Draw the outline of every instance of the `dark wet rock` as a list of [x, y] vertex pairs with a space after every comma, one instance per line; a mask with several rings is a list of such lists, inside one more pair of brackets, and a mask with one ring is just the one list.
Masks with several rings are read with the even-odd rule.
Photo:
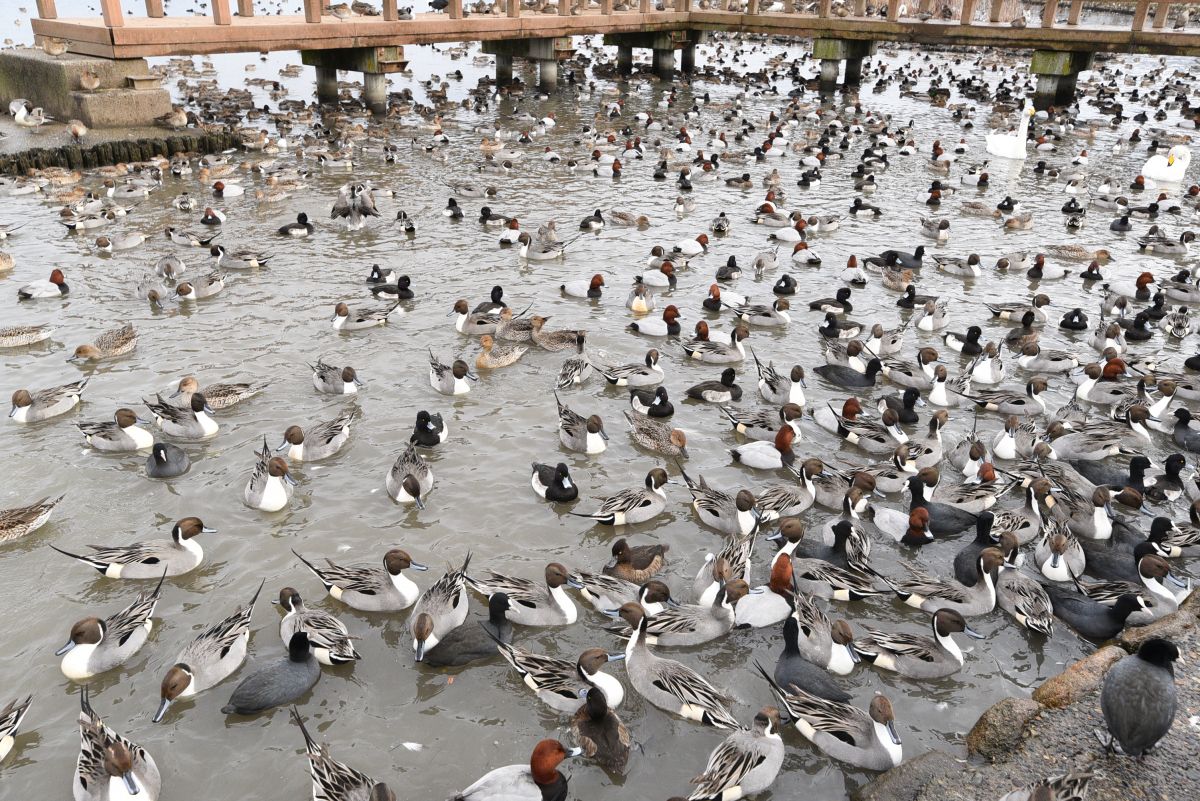
[[914, 758], [883, 774], [873, 781], [857, 790], [852, 796], [853, 801], [916, 801], [923, 788], [940, 778], [956, 777], [962, 767], [960, 762], [945, 752], [933, 750]]
[[1003, 699], [984, 712], [966, 737], [968, 754], [992, 761], [1000, 761], [1007, 758], [1025, 737], [1026, 726], [1038, 715], [1042, 708], [1040, 704], [1030, 699], [1010, 697]]
[[1094, 691], [1100, 686], [1104, 674], [1113, 663], [1125, 655], [1125, 651], [1116, 645], [1107, 645], [1090, 655], [1074, 663], [1061, 673], [1048, 679], [1034, 691], [1032, 699], [1042, 705], [1054, 709], [1060, 709], [1073, 703], [1083, 694]]

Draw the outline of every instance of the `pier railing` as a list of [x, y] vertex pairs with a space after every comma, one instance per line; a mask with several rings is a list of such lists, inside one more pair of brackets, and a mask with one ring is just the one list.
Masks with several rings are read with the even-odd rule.
[[[500, 0], [488, 6], [489, 14], [464, 10], [464, 0], [451, 0], [445, 14], [419, 13], [401, 21], [397, 0], [383, 0], [379, 16], [334, 17], [327, 9], [326, 0], [304, 0], [303, 15], [255, 15], [253, 0], [207, 0], [207, 15], [164, 17], [163, 0], [98, 0], [100, 16], [60, 20], [54, 0], [36, 0], [39, 18], [32, 21], [35, 34], [66, 39], [71, 51], [116, 58], [245, 51], [321, 49], [442, 42], [695, 29], [744, 31], [776, 35], [1001, 47], [1200, 55], [1200, 30], [1171, 25], [1172, 10], [1193, 9], [1200, 0], [1087, 0], [1053, 0], [1024, 14], [1020, 0], [665, 0], [661, 8], [651, 0], [526, 0]], [[1087, 11], [1098, 5], [1128, 12], [1129, 16], [1097, 20]], [[136, 6], [144, 6], [144, 14], [125, 14]]]

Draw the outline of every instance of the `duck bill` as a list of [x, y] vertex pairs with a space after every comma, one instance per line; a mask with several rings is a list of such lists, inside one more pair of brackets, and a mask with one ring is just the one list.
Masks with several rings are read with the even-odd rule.
[[855, 649], [849, 645], [844, 646], [848, 652], [851, 659], [853, 663], [857, 664], [861, 661], [861, 657]]
[[151, 425], [151, 421], [149, 421], [139, 417], [135, 419], [138, 424], [147, 426]]
[[205, 526], [206, 527], [202, 527], [201, 533], [209, 534], [213, 534], [218, 533], [218, 530], [210, 528]]
[[356, 377], [353, 382], [357, 387], [365, 387], [365, 383]]
[[121, 777], [124, 784], [129, 795], [132, 796], [140, 794], [140, 789], [137, 785], [131, 772], [125, 772]]
[[964, 632], [966, 635], [975, 639], [984, 639], [985, 636], [976, 631], [969, 626], [964, 627]]
[[63, 656], [74, 648], [76, 644], [72, 641], [68, 641], [68, 642], [56, 651], [55, 654], [57, 656]]
[[419, 497], [413, 499], [415, 504], [419, 510], [424, 511], [426, 507], [423, 501]]
[[425, 572], [429, 569], [427, 565], [420, 563], [410, 561], [410, 568], [419, 571]]
[[162, 721], [171, 703], [171, 700], [166, 698], [162, 698], [155, 714], [152, 720], [153, 723], [158, 723]]
[[584, 589], [584, 585], [579, 581], [573, 578], [569, 578], [566, 582], [567, 586], [575, 589], [582, 590]]
[[293, 487], [298, 485], [298, 481], [289, 474], [285, 473], [283, 477], [286, 483]]
[[604, 441], [609, 441], [609, 437], [606, 432], [605, 432], [602, 428], [598, 433]]
[[614, 652], [607, 655], [608, 662], [617, 662], [625, 660], [626, 656], [625, 652]]
[[419, 662], [423, 661], [426, 649], [424, 641], [415, 643], [415, 661]]
[[894, 745], [900, 745], [902, 744], [894, 725], [894, 721], [889, 721], [885, 724], [889, 735]]
[[583, 754], [583, 750], [579, 747], [575, 747], [570, 749], [565, 752], [565, 757], [570, 758], [577, 757]]
[[620, 609], [609, 609], [607, 610], [603, 610], [602, 614], [614, 619], [619, 618], [620, 614]]
[[766, 588], [761, 586], [757, 586], [749, 589], [749, 594], [754, 595], [760, 595], [766, 593]]
[[275, 450], [276, 453], [281, 452], [289, 448], [289, 444], [285, 439]]
[[765, 539], [772, 542], [781, 542], [784, 538], [781, 531], [777, 531], [773, 533], [766, 536]]

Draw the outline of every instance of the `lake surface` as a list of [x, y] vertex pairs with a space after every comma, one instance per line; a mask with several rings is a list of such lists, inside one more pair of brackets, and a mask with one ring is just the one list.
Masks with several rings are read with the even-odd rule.
[[[110, 725], [151, 751], [163, 774], [164, 798], [298, 798], [309, 793], [301, 738], [284, 711], [228, 721], [219, 711], [238, 677], [174, 709], [162, 725], [151, 724], [161, 676], [187, 641], [267, 584], [255, 615], [250, 662], [279, 655], [278, 609], [267, 602], [288, 584], [347, 623], [364, 658], [354, 666], [328, 670], [300, 709], [334, 757], [391, 784], [401, 798], [443, 798], [495, 766], [525, 761], [538, 738], [570, 736], [566, 720], [538, 703], [502, 661], [454, 673], [413, 666], [406, 615], [359, 614], [328, 598], [291, 552], [375, 565], [389, 547], [403, 547], [432, 571], [412, 576], [422, 588], [471, 550], [473, 567], [536, 578], [548, 561], [598, 571], [617, 535], [672, 545], [666, 581], [685, 600], [704, 553], [720, 546], [720, 536], [698, 525], [684, 487], [670, 486], [668, 512], [649, 524], [615, 534], [545, 504], [529, 488], [532, 461], [566, 461], [582, 490], [577, 512], [642, 478], [663, 460], [636, 447], [625, 432], [626, 393], [597, 380], [560, 394], [575, 410], [602, 415], [611, 438], [607, 452], [590, 458], [560, 448], [552, 389], [564, 355], [533, 349], [515, 366], [485, 374], [464, 398], [444, 398], [428, 386], [427, 356], [475, 358], [477, 342], [456, 333], [446, 314], [459, 297], [478, 303], [499, 283], [511, 305], [553, 317], [551, 326], [588, 329], [588, 355], [612, 363], [640, 360], [648, 346], [660, 347], [678, 426], [689, 435], [688, 473], [721, 488], [756, 487], [782, 478], [734, 465], [727, 450], [738, 443], [715, 406], [683, 402], [685, 388], [718, 375], [721, 368], [688, 363], [677, 340], [649, 343], [623, 329], [633, 319], [622, 301], [652, 246], [696, 237], [721, 210], [734, 219], [732, 230], [682, 274], [673, 296], [687, 332], [701, 318], [726, 331], [731, 325], [700, 307], [716, 269], [732, 254], [746, 268], [765, 246], [767, 230], [749, 222], [766, 171], [779, 167], [791, 210], [844, 214], [855, 194], [849, 175], [866, 137], [826, 166], [820, 189], [800, 190], [797, 158], [723, 167], [722, 177], [751, 172], [755, 190], [698, 185], [696, 212], [677, 219], [674, 182], [654, 182], [652, 150], [617, 182], [541, 161], [542, 148], [585, 159], [581, 130], [608, 101], [625, 99], [624, 115], [600, 128], [631, 126], [640, 110], [672, 122], [660, 134], [668, 144], [695, 96], [713, 99], [689, 125], [699, 146], [720, 129], [741, 87], [680, 81], [674, 108], [660, 108], [667, 87], [645, 77], [618, 84], [599, 79], [588, 95], [566, 87], [548, 99], [505, 100], [483, 114], [452, 107], [444, 115], [449, 144], [425, 153], [432, 135], [410, 114], [357, 154], [355, 177], [396, 191], [361, 232], [348, 232], [327, 213], [348, 174], [304, 160], [313, 173], [306, 188], [278, 204], [253, 199], [262, 178], [241, 169], [262, 155], [233, 155], [248, 193], [218, 204], [229, 214], [218, 242], [274, 254], [267, 269], [231, 272], [226, 291], [204, 302], [156, 311], [133, 295], [134, 284], [165, 253], [181, 257], [194, 277], [214, 267], [203, 250], [175, 246], [161, 233], [168, 224], [203, 232], [198, 212], [176, 212], [171, 200], [181, 192], [209, 197], [197, 178], [171, 178], [110, 231], [144, 231], [148, 243], [108, 257], [93, 246], [99, 232], [65, 233], [53, 202], [37, 196], [5, 197], [0, 222], [29, 222], [3, 246], [17, 264], [0, 282], [4, 325], [53, 323], [58, 331], [48, 344], [0, 353], [0, 387], [41, 388], [79, 379], [85, 371], [64, 361], [74, 347], [127, 320], [142, 334], [135, 354], [98, 365], [79, 411], [38, 426], [4, 425], [0, 451], [10, 476], [0, 487], [0, 508], [68, 493], [49, 526], [0, 550], [0, 576], [8, 601], [0, 630], [9, 658], [0, 663], [1, 698], [36, 695], [16, 752], [0, 770], [8, 798], [58, 797], [68, 787], [77, 751], [77, 689], [61, 676], [55, 655], [74, 620], [124, 607], [141, 585], [110, 580], [49, 550], [167, 537], [174, 520], [195, 514], [221, 533], [201, 538], [207, 560], [199, 570], [168, 582], [150, 641], [126, 666], [93, 681], [92, 703]], [[1136, 255], [1135, 234], [1110, 234], [1111, 213], [1093, 209], [1077, 234], [1063, 226], [1064, 187], [1031, 174], [1033, 162], [992, 161], [988, 191], [963, 186], [938, 212], [953, 221], [950, 241], [936, 247], [919, 235], [930, 143], [967, 139], [966, 165], [983, 160], [989, 110], [979, 107], [973, 131], [894, 84], [875, 95], [869, 77], [859, 99], [865, 109], [913, 121], [921, 155], [895, 157], [872, 200], [887, 212], [878, 222], [844, 218], [840, 231], [811, 239], [824, 261], [820, 270], [788, 263], [756, 282], [750, 270], [732, 288], [762, 303], [785, 270], [802, 282], [786, 332], [755, 331], [748, 341], [761, 360], [808, 368], [810, 408], [847, 396], [811, 373], [821, 361], [817, 312], [806, 311], [807, 299], [833, 294], [847, 257], [924, 244], [938, 254], [980, 253], [986, 272], [971, 282], [924, 269], [917, 288], [950, 299], [951, 329], [983, 324], [986, 339], [1004, 335], [980, 303], [1048, 292], [1052, 322], [1078, 304], [1096, 320], [1100, 295], [1073, 277], [1041, 284], [989, 269], [1000, 254], [1066, 242], [1112, 250], [1109, 279], [1129, 281], [1146, 269], [1165, 279], [1178, 268], [1173, 261]], [[863, 708], [877, 691], [892, 699], [908, 759], [935, 747], [953, 751], [981, 712], [1001, 697], [1023, 695], [1090, 649], [1061, 623], [1050, 641], [1025, 631], [999, 610], [971, 622], [987, 639], [959, 641], [969, 652], [961, 673], [921, 684], [861, 666], [845, 683]], [[261, 379], [268, 391], [217, 416], [222, 430], [209, 442], [185, 445], [194, 467], [179, 480], [156, 482], [143, 475], [144, 455], [105, 456], [86, 449], [73, 423], [109, 418], [120, 405], [135, 409], [187, 372], [207, 383]], [[573, 798], [650, 799], [685, 793], [722, 734], [668, 716], [630, 692], [620, 712], [641, 748], [620, 780], [583, 761], [567, 765]], [[288, 425], [328, 420], [354, 406], [361, 412], [345, 451], [320, 465], [293, 465], [300, 484], [286, 511], [267, 515], [244, 507], [241, 495], [264, 437], [275, 447]], [[530, 229], [555, 218], [565, 239], [594, 208], [632, 210], [652, 219], [645, 231], [607, 228], [573, 242], [562, 261], [524, 265], [475, 219], [482, 201], [460, 198], [468, 217], [457, 224], [440, 215], [456, 179], [497, 185], [490, 207]], [[774, 630], [738, 631], [709, 646], [668, 651], [735, 695], [734, 713], [746, 723], [771, 698], [752, 661], [773, 665], [782, 637]], [[444, 414], [451, 437], [427, 456], [437, 481], [423, 512], [393, 504], [383, 478], [405, 445], [420, 409]], [[831, 762], [789, 730], [784, 768], [767, 798], [841, 799], [870, 776]], [[329, 324], [335, 302], [372, 306], [363, 281], [374, 263], [411, 275], [417, 296], [385, 328], [340, 335]], [[622, 648], [600, 615], [581, 605], [580, 624], [517, 632], [523, 647], [572, 659], [586, 647]], [[553, 111], [559, 125], [531, 145], [508, 145], [526, 156], [508, 176], [478, 176], [482, 130], [518, 131]], [[1127, 185], [1147, 156], [1144, 149], [1111, 156], [1112, 144], [1135, 126], [1129, 122], [1044, 157], [1062, 166], [1083, 147], [1092, 154], [1093, 187], [1104, 173]], [[414, 75], [391, 77], [393, 91], [459, 68], [449, 96], [458, 101], [487, 69], [440, 46], [407, 49]], [[887, 599], [825, 606], [833, 615], [891, 630], [927, 633], [927, 616]], [[239, 89], [244, 78], [273, 78], [296, 54], [213, 58], [213, 79]], [[994, 220], [960, 216], [962, 200], [998, 203], [1008, 193], [1036, 215], [1035, 230], [1005, 233]], [[908, 559], [944, 575], [963, 537], [911, 551], [877, 540], [874, 559], [886, 570]], [[318, 359], [355, 367], [367, 386], [355, 400], [317, 395], [308, 366]], [[849, 468], [871, 461], [806, 420], [797, 453]], [[968, 75], [972, 54], [924, 55], [881, 47], [880, 62], [924, 67], [915, 88], [926, 90], [930, 65]], [[774, 97], [753, 90], [739, 102], [758, 132], [733, 152], [755, 145], [792, 86], [781, 69]], [[854, 293], [854, 319], [891, 326], [903, 318], [877, 279]], [[64, 302], [17, 303], [15, 289], [62, 267], [72, 290]], [[1159, 334], [1131, 352], [1177, 370], [1196, 341], [1168, 342]], [[561, 298], [560, 282], [603, 273], [609, 287], [598, 304]], [[752, 42], [745, 60], [755, 67], [773, 56], [801, 57], [808, 46]], [[932, 344], [955, 375], [961, 360], [934, 335], [909, 330], [904, 355]], [[1067, 336], [1051, 323], [1041, 342], [1095, 358], [1084, 334]], [[304, 210], [319, 227], [310, 240], [286, 241], [274, 233]], [[751, 361], [738, 367], [744, 407], [759, 405]], [[314, 76], [308, 68], [284, 83], [292, 98], [311, 98]], [[1136, 77], [1159, 65], [1156, 58], [1107, 61]], [[973, 424], [970, 412], [956, 411], [945, 437], [951, 443]], [[391, 221], [402, 208], [418, 221], [418, 235], [410, 240]], [[1051, 408], [1066, 402], [1075, 385], [1053, 378]], [[755, 583], [763, 583], [770, 544], [757, 548]], [[1002, 420], [983, 413], [978, 425], [988, 443]], [[402, 164], [385, 164], [382, 142], [399, 144]], [[814, 528], [829, 515], [815, 508], [804, 517]], [[28, 37], [24, 17], [5, 36]], [[700, 61], [714, 58], [717, 42], [701, 48]], [[1025, 376], [1009, 356], [1009, 376]], [[1183, 504], [1163, 512], [1185, 519]]]

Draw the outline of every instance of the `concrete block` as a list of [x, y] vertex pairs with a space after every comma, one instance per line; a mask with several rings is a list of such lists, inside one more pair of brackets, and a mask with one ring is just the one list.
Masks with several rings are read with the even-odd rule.
[[[0, 100], [5, 104], [19, 97], [28, 97], [44, 108], [48, 114], [61, 120], [80, 119], [89, 127], [134, 126], [153, 125], [156, 118], [171, 111], [169, 91], [158, 86], [145, 59], [107, 59], [71, 54], [56, 57], [48, 56], [41, 49], [17, 48], [0, 52]], [[80, 78], [89, 71], [98, 77], [100, 85], [96, 91], [83, 91]]]
[[573, 51], [573, 45], [570, 37], [558, 37], [556, 38], [539, 38], [485, 41], [481, 43], [483, 53], [491, 55], [515, 57], [539, 61], [558, 60], [562, 53]]
[[379, 74], [397, 73], [403, 71], [407, 65], [404, 56], [404, 48], [400, 46], [384, 46], [380, 47], [344, 48], [321, 50], [301, 50], [301, 60], [304, 65], [350, 71]]
[[815, 38], [813, 42], [813, 58], [823, 60], [842, 60], [850, 58], [864, 58], [875, 53], [875, 43], [867, 40], [854, 40]]
[[1075, 74], [1083, 70], [1090, 69], [1093, 59], [1092, 53], [1045, 50], [1034, 50], [1029, 70], [1031, 74], [1040, 75], [1065, 76]]

